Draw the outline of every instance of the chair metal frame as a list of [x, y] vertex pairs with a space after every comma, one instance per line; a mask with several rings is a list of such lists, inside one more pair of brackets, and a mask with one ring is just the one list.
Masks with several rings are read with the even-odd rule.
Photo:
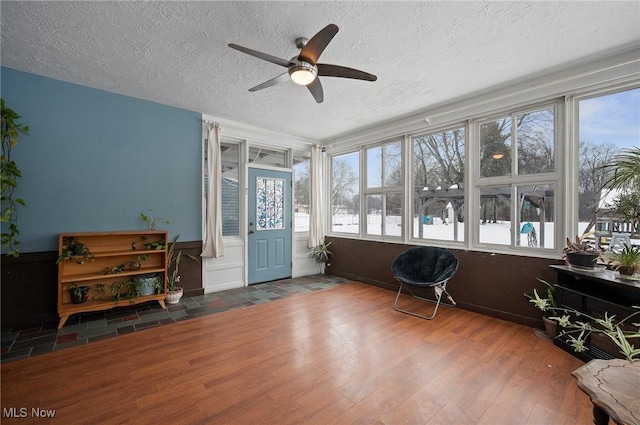
[[[424, 284], [417, 285], [408, 283], [404, 281], [394, 273], [394, 277], [400, 282], [400, 285], [393, 306], [394, 310], [400, 312], [428, 320], [432, 319], [435, 317], [442, 300], [443, 294], [447, 297], [451, 303], [441, 303], [453, 307], [457, 305], [455, 301], [446, 288], [448, 282], [456, 273], [458, 268], [458, 264], [456, 264], [456, 268], [451, 275], [444, 279], [436, 282], [424, 282]], [[409, 293], [413, 298], [432, 303], [435, 303], [435, 307], [431, 316], [427, 316], [414, 311], [411, 311], [398, 307], [398, 301], [403, 288], [406, 288]], [[435, 293], [435, 300], [434, 300], [417, 295], [411, 289], [412, 285], [414, 287], [433, 288]]]
[[[435, 316], [441, 303], [442, 295], [445, 294], [450, 301], [452, 304], [444, 303], [442, 304], [447, 305], [454, 307], [457, 305], [453, 298], [446, 289], [446, 285], [451, 278], [426, 286], [433, 288], [437, 299], [435, 301], [431, 299], [418, 296], [412, 291], [410, 285], [397, 278], [396, 279], [401, 283], [393, 306], [394, 310], [421, 318], [429, 320], [433, 319]], [[426, 302], [435, 303], [435, 307], [432, 316], [427, 316], [414, 312], [400, 308], [397, 305], [403, 287], [405, 287], [412, 297]]]

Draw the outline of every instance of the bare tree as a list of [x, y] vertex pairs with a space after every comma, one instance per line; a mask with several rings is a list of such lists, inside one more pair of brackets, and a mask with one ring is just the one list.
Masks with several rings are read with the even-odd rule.
[[591, 221], [594, 217], [601, 200], [601, 190], [607, 178], [607, 173], [603, 166], [611, 161], [615, 156], [618, 150], [617, 146], [612, 143], [597, 144], [590, 141], [581, 140], [579, 147], [579, 160], [578, 183], [579, 204], [578, 212], [580, 221]]
[[346, 159], [334, 158], [333, 161], [332, 174], [331, 183], [332, 181], [331, 202], [332, 214], [334, 215], [339, 211], [340, 206], [348, 204], [354, 194], [358, 177], [353, 169], [349, 164]]
[[419, 190], [425, 187], [448, 187], [456, 183], [464, 181], [464, 129], [456, 129], [450, 131], [422, 136], [413, 139], [414, 159], [413, 167], [415, 187]]
[[523, 115], [522, 121], [518, 120], [519, 125], [517, 134], [518, 152], [518, 174], [530, 174], [548, 172], [554, 171], [555, 166], [554, 161], [555, 131], [554, 133], [555, 122], [553, 109], [544, 109]]
[[310, 194], [309, 161], [305, 161], [303, 168], [297, 168], [296, 171], [294, 191], [295, 191], [295, 200], [296, 204], [308, 206], [310, 203]]
[[509, 174], [511, 169], [511, 118], [506, 118], [488, 122], [481, 125], [480, 130], [480, 175], [484, 177], [503, 176]]
[[[448, 188], [455, 184], [464, 182], [464, 149], [465, 137], [464, 128], [425, 135], [413, 139], [413, 158], [414, 190], [417, 195], [426, 187], [433, 188]], [[433, 214], [442, 214], [448, 202], [443, 200], [432, 205]], [[463, 221], [461, 206], [464, 201], [450, 200], [455, 211], [459, 211], [458, 220]], [[414, 201], [414, 212], [422, 215], [422, 201], [415, 196]]]

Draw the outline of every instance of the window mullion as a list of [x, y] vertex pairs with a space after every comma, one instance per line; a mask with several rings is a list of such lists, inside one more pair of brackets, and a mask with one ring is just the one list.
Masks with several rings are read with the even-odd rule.
[[413, 232], [413, 214], [414, 192], [414, 179], [413, 172], [409, 171], [413, 169], [413, 149], [410, 135], [405, 135], [403, 141], [403, 161], [402, 165], [403, 169], [403, 177], [402, 181], [404, 182], [403, 193], [403, 206], [402, 233], [404, 243], [407, 243], [412, 238]]
[[511, 172], [511, 177], [515, 177], [519, 174], [518, 165], [518, 135], [517, 116], [517, 112], [511, 113], [511, 165], [512, 163]]

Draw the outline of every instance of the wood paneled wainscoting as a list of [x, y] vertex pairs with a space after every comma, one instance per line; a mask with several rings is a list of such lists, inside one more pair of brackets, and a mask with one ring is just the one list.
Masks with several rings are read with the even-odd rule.
[[[588, 424], [591, 420], [591, 403], [570, 374], [584, 363], [527, 327], [460, 309], [442, 307], [435, 320], [427, 321], [392, 310], [394, 292], [356, 281], [328, 289], [155, 328], [2, 365], [2, 424], [124, 424], [342, 424], [454, 424], [521, 425]], [[33, 416], [34, 408], [56, 414], [47, 420]], [[21, 412], [28, 412], [25, 418], [13, 417]]]
[[[539, 310], [525, 297], [523, 293], [532, 293], [534, 288], [538, 288], [538, 292], [544, 291], [545, 287], [535, 279], [540, 278], [552, 283], [557, 279], [555, 273], [549, 266], [553, 264], [564, 264], [560, 260], [450, 249], [459, 258], [459, 268], [456, 274], [447, 285], [447, 289], [461, 308], [498, 318], [533, 327], [543, 328], [542, 316]], [[327, 268], [328, 274], [359, 281], [397, 291], [398, 283], [392, 275], [391, 264], [395, 256], [415, 246], [402, 244], [333, 237], [327, 237], [325, 241], [332, 242], [331, 249], [334, 255], [331, 260], [331, 267]], [[429, 289], [420, 294], [433, 299], [433, 290]]]

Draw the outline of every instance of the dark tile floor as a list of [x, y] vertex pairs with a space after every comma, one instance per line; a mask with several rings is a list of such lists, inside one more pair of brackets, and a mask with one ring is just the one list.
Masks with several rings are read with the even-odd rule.
[[1, 335], [0, 361], [4, 363], [113, 337], [221, 312], [244, 307], [329, 288], [349, 282], [349, 280], [326, 275], [315, 275], [264, 283], [182, 299], [178, 304], [171, 305], [167, 304], [167, 309], [162, 309], [156, 301], [132, 306], [124, 306], [101, 312], [72, 315], [61, 330], [57, 329], [58, 322], [50, 322], [23, 329], [13, 329]]

